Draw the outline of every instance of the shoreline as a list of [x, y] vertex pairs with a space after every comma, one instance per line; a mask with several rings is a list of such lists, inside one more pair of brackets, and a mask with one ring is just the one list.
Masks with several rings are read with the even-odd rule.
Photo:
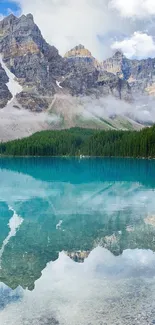
[[0, 159], [3, 158], [35, 158], [58, 158], [69, 159], [73, 159], [73, 158], [81, 160], [90, 159], [94, 159], [98, 158], [103, 159], [129, 159], [146, 160], [155, 160], [155, 157], [134, 157], [112, 156], [83, 156], [82, 158], [79, 156], [53, 156], [49, 155], [45, 156], [26, 156], [22, 156], [4, 155], [0, 155]]

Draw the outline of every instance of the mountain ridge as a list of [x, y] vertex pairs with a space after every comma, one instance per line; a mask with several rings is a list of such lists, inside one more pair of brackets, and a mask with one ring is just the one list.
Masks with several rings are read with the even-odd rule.
[[[0, 63], [0, 108], [6, 110], [7, 103], [11, 100], [13, 109], [16, 107], [36, 113], [45, 112], [53, 116], [57, 116], [59, 121], [57, 127], [61, 128], [79, 126], [105, 128], [105, 123], [115, 129], [120, 128], [129, 129], [129, 119], [131, 128], [143, 127], [143, 123], [136, 122], [139, 120], [128, 114], [127, 109], [121, 113], [115, 112], [115, 107], [111, 110], [111, 106], [108, 112], [108, 104], [102, 103], [100, 99], [105, 99], [105, 103], [109, 97], [116, 100], [113, 106], [122, 106], [134, 103], [134, 97], [138, 95], [153, 95], [155, 92], [155, 59], [148, 59], [139, 61], [127, 59], [120, 51], [116, 51], [113, 57], [99, 63], [92, 55], [90, 51], [80, 44], [69, 51], [62, 57], [54, 46], [48, 44], [42, 35], [40, 30], [34, 21], [32, 14], [24, 15], [17, 17], [12, 14], [0, 21], [0, 53], [4, 64]], [[14, 96], [10, 91], [7, 85], [8, 81], [7, 68], [13, 74], [16, 81], [23, 89]], [[118, 123], [119, 116], [124, 122]], [[52, 124], [48, 127], [55, 127]], [[100, 101], [100, 107], [97, 106]]]

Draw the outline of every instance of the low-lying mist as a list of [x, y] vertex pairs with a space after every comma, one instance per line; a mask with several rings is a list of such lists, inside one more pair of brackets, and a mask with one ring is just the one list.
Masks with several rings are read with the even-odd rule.
[[149, 123], [151, 124], [155, 122], [155, 99], [154, 97], [142, 96], [138, 98], [131, 103], [129, 103], [119, 99], [117, 99], [111, 96], [107, 96], [109, 97], [102, 97], [98, 99], [87, 97], [82, 98], [83, 107], [84, 107], [83, 115], [85, 118], [89, 118], [93, 116], [95, 117], [106, 118], [113, 118], [117, 116], [128, 117], [134, 120], [134, 121], [138, 121], [141, 123]]
[[147, 96], [140, 96], [129, 103], [129, 102], [115, 98], [111, 96], [108, 96], [96, 98], [95, 96], [85, 96], [73, 97], [70, 95], [60, 94], [55, 95], [55, 99], [53, 107], [50, 108], [52, 113], [52, 109], [70, 121], [71, 117], [73, 120], [77, 115], [87, 121], [94, 120], [94, 121], [102, 119], [112, 119], [112, 120], [118, 116], [128, 120], [129, 119], [133, 124], [137, 124], [134, 122], [139, 122], [141, 124], [153, 124], [155, 121], [155, 98]]
[[[6, 107], [0, 110], [0, 141], [6, 141], [26, 137], [36, 132], [49, 129], [58, 129], [79, 126], [81, 126], [78, 119], [83, 120], [83, 127], [85, 121], [87, 122], [85, 126], [88, 127], [91, 120], [91, 127], [98, 127], [104, 128], [103, 120], [107, 120], [111, 119], [111, 124], [118, 116], [132, 123], [134, 129], [138, 129], [144, 125], [150, 125], [155, 123], [155, 97], [143, 96], [139, 97], [131, 103], [129, 103], [111, 96], [97, 98], [93, 96], [78, 97], [74, 97], [70, 95], [60, 94], [56, 94], [54, 100], [51, 97], [51, 102], [55, 102], [46, 113], [46, 111], [39, 113], [26, 110], [22, 108], [18, 109], [14, 102], [12, 102]], [[122, 128], [121, 123], [117, 125], [115, 121], [115, 125], [118, 129]]]
[[31, 135], [36, 132], [49, 129], [51, 128], [55, 128], [59, 123], [60, 119], [60, 117], [54, 114], [50, 115], [49, 115], [45, 112], [38, 113], [34, 112], [31, 112], [25, 109], [19, 109], [14, 107], [13, 103], [11, 103], [5, 108], [0, 110], [0, 141], [7, 141], [20, 138], [26, 137]]

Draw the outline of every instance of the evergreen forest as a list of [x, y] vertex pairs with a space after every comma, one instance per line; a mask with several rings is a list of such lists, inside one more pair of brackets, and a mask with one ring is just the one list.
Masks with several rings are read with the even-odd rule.
[[154, 126], [143, 129], [139, 131], [120, 131], [112, 130], [108, 131], [74, 128], [66, 130], [55, 130], [38, 132], [27, 138], [11, 141], [4, 143], [0, 143], [0, 155], [7, 156], [81, 156], [92, 156], [115, 157], [136, 157], [155, 158], [155, 124]]

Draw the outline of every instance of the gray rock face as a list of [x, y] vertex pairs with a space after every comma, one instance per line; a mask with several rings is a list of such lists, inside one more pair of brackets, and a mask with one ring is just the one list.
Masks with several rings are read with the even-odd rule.
[[96, 92], [97, 87], [97, 83], [99, 72], [93, 65], [84, 59], [72, 60], [70, 60], [66, 59], [66, 73], [64, 77], [64, 81], [61, 84], [62, 87], [67, 89], [73, 96], [76, 95], [88, 95], [92, 93]]
[[130, 86], [125, 80], [123, 80], [116, 75], [115, 75], [112, 73], [105, 71], [101, 71], [98, 78], [98, 89], [100, 86], [100, 90], [101, 94], [106, 96], [111, 95], [119, 99], [121, 99], [129, 101], [132, 99], [131, 87]]
[[39, 96], [38, 97], [38, 93], [33, 93], [24, 92], [24, 91], [20, 93], [16, 96], [18, 102], [20, 103], [23, 108], [31, 110], [33, 112], [41, 112], [47, 109], [48, 107], [48, 102], [45, 97]]
[[146, 93], [151, 94], [155, 94], [155, 59], [147, 58], [149, 59], [141, 60], [130, 60], [125, 57], [122, 53], [118, 51], [113, 57], [103, 61], [102, 66], [105, 70], [116, 75], [120, 78], [128, 82], [131, 87], [133, 93], [137, 93], [137, 92], [142, 94]]
[[0, 108], [2, 108], [6, 106], [8, 101], [12, 98], [12, 96], [6, 84], [9, 80], [7, 75], [6, 74], [5, 70], [2, 67], [0, 63]]
[[0, 66], [0, 83], [5, 83], [6, 84], [9, 80], [9, 79], [4, 69], [3, 70], [1, 63]]

